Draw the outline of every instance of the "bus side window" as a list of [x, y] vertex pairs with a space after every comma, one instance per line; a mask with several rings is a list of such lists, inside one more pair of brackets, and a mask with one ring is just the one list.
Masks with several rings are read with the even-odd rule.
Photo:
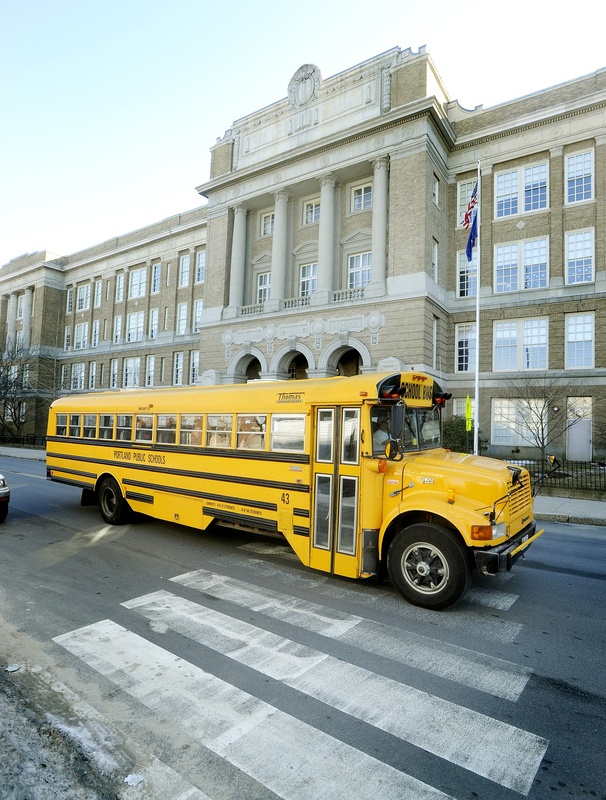
[[181, 445], [196, 446], [201, 446], [202, 442], [202, 415], [196, 414], [182, 414], [180, 417], [180, 436], [179, 440]]
[[316, 460], [324, 462], [332, 462], [333, 458], [334, 419], [334, 409], [318, 409], [317, 416], [317, 432], [316, 455]]
[[114, 415], [100, 414], [99, 433], [99, 439], [113, 439]]
[[248, 449], [264, 449], [265, 437], [265, 416], [247, 415], [238, 415], [237, 420], [237, 447]]
[[274, 451], [283, 451], [304, 452], [305, 428], [305, 415], [273, 414], [271, 418], [271, 449]]
[[151, 441], [153, 429], [153, 419], [152, 415], [136, 415], [136, 426], [135, 441]]
[[97, 428], [97, 419], [96, 414], [84, 414], [84, 425], [83, 436], [86, 438], [96, 438]]
[[67, 430], [67, 414], [57, 414], [56, 419], [56, 429], [55, 431], [57, 436], [66, 436]]
[[132, 415], [121, 415], [117, 415], [116, 438], [120, 440], [130, 441], [132, 437]]
[[157, 431], [156, 440], [158, 443], [171, 444], [176, 444], [176, 415], [168, 415], [162, 414], [157, 416]]
[[82, 434], [80, 432], [81, 426], [81, 414], [70, 414], [69, 419], [69, 437], [78, 437]]
[[233, 423], [231, 415], [220, 415], [214, 414], [207, 417], [207, 447], [226, 448], [231, 447], [232, 427]]

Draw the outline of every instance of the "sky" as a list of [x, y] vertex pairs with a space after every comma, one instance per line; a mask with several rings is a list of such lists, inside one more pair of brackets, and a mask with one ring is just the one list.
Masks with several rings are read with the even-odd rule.
[[488, 107], [606, 68], [602, 27], [594, 23], [603, 16], [603, 0], [587, 0], [577, 14], [530, 0], [512, 0], [498, 5], [487, 0], [398, 0], [306, 0], [300, 5], [280, 0], [228, 0], [0, 0], [0, 266], [25, 253], [45, 250], [64, 256], [204, 204], [194, 188], [209, 180], [210, 149], [236, 119], [286, 98], [289, 81], [301, 65], [312, 62], [326, 79], [394, 47], [417, 49], [426, 45], [450, 97], [465, 108]]

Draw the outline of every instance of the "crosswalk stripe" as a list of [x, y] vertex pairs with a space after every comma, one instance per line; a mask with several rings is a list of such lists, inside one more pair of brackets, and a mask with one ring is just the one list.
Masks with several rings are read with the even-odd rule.
[[[482, 640], [490, 639], [501, 642], [512, 643], [523, 630], [523, 624], [491, 615], [482, 615], [482, 610], [475, 601], [473, 588], [470, 603], [465, 600], [450, 613], [436, 615], [434, 611], [411, 605], [393, 590], [370, 591], [364, 581], [349, 581], [337, 578], [325, 573], [314, 573], [291, 566], [285, 558], [278, 566], [267, 559], [255, 558], [252, 553], [244, 560], [241, 554], [222, 555], [217, 567], [220, 572], [229, 567], [240, 569], [244, 566], [267, 578], [276, 577], [282, 584], [289, 583], [301, 587], [307, 587], [328, 600], [342, 601], [348, 598], [378, 612], [396, 613], [412, 622], [427, 623], [449, 632], [455, 633], [463, 631], [468, 635], [470, 615], [474, 621], [474, 633]], [[509, 599], [498, 604], [511, 606], [519, 596], [509, 595]], [[500, 584], [506, 582], [512, 572], [498, 578]], [[484, 602], [480, 605], [495, 608], [495, 602]], [[480, 595], [487, 596], [481, 590]]]
[[409, 797], [418, 800], [446, 800], [448, 795], [350, 746], [212, 675], [109, 620], [105, 620], [56, 637], [55, 641], [153, 711], [170, 717], [175, 725], [185, 726], [199, 742], [286, 800], [315, 800], [319, 797], [329, 797], [333, 800], [376, 800], [377, 793], [387, 800], [401, 800]]
[[262, 673], [448, 761], [522, 794], [528, 794], [547, 747], [546, 740], [505, 723], [307, 647], [167, 592], [159, 591], [121, 604], [128, 609], [135, 609], [148, 618]]
[[[519, 595], [504, 592], [495, 588], [473, 587], [464, 595], [466, 601], [490, 608], [495, 608], [501, 610], [509, 610], [519, 597]], [[276, 556], [285, 561], [297, 562], [298, 558], [294, 552], [283, 545], [271, 545], [264, 542], [251, 542], [239, 546], [238, 549], [255, 555], [263, 555]]]
[[508, 700], [516, 701], [528, 682], [531, 672], [523, 667], [464, 648], [444, 643], [410, 632], [405, 633], [406, 647], [402, 647], [402, 633], [386, 625], [379, 624], [345, 612], [329, 611], [325, 606], [305, 601], [267, 589], [262, 590], [244, 582], [204, 570], [199, 570], [170, 579], [174, 582], [325, 636], [354, 645], [362, 649], [435, 675]]

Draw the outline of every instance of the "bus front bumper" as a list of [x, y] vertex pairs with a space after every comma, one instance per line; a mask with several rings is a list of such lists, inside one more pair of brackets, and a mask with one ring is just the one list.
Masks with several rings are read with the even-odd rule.
[[534, 522], [504, 543], [491, 548], [474, 550], [475, 565], [478, 570], [485, 574], [496, 574], [501, 572], [510, 571], [514, 563], [522, 556], [535, 540], [544, 533], [544, 528], [536, 532], [536, 525]]

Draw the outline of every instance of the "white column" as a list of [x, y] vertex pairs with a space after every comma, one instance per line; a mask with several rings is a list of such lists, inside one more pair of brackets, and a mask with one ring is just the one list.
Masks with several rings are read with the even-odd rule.
[[236, 309], [244, 304], [244, 290], [245, 274], [246, 252], [246, 233], [248, 209], [244, 205], [239, 205], [234, 208], [234, 222], [232, 238], [232, 247], [230, 267], [229, 300], [229, 307], [235, 312]]
[[335, 188], [338, 180], [332, 175], [325, 175], [319, 179], [321, 188], [318, 253], [318, 275], [316, 296], [312, 299], [321, 304], [329, 303], [329, 292], [333, 289], [334, 275], [335, 210]]
[[14, 347], [16, 339], [16, 325], [17, 303], [17, 293], [11, 293], [8, 300], [7, 319], [7, 338], [6, 342], [7, 348]]
[[272, 251], [271, 278], [271, 285], [270, 292], [271, 306], [266, 310], [278, 310], [285, 295], [287, 264], [288, 220], [288, 206], [289, 194], [282, 190], [275, 194], [274, 227]]
[[365, 296], [378, 296], [385, 293], [385, 285], [387, 273], [387, 239], [388, 217], [388, 192], [389, 160], [386, 156], [375, 160], [372, 164], [374, 172], [372, 215], [372, 282], [365, 292]]
[[28, 287], [25, 291], [23, 310], [22, 327], [22, 346], [24, 351], [29, 350], [31, 339], [31, 327], [33, 298], [33, 287]]

